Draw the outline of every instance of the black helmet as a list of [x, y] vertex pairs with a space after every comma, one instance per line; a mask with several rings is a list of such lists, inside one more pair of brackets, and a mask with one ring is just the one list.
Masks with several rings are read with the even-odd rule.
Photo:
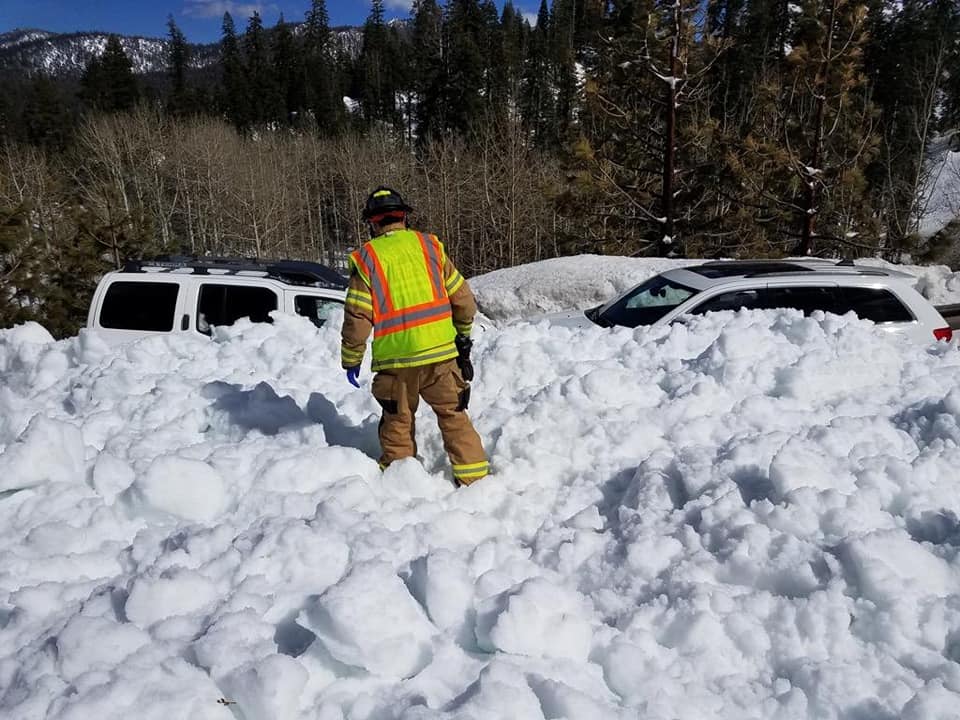
[[371, 193], [368, 198], [363, 213], [363, 218], [368, 219], [378, 216], [394, 213], [404, 213], [412, 211], [414, 209], [406, 204], [400, 194], [388, 187], [384, 186], [380, 186]]

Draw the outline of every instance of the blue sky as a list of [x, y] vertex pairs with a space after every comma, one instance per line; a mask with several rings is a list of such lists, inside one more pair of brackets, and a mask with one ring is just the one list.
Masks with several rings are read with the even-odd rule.
[[[145, 2], [138, 0], [0, 0], [0, 32], [27, 27], [59, 32], [98, 30], [137, 35], [160, 36], [165, 34], [167, 16], [171, 14], [191, 42], [210, 42], [219, 39], [222, 16], [225, 11], [231, 12], [239, 29], [243, 29], [250, 14], [255, 10], [259, 10], [268, 25], [274, 24], [282, 11], [288, 21], [300, 21], [309, 7], [309, 0], [281, 0], [258, 2], [254, 0], [153, 0]], [[369, 12], [369, 0], [327, 0], [332, 25], [360, 24]], [[410, 0], [385, 0], [390, 16], [407, 16], [409, 11]]]

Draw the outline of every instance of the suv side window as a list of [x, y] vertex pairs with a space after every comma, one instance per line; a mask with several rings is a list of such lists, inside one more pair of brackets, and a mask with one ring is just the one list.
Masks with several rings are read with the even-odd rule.
[[689, 312], [694, 315], [700, 315], [710, 312], [745, 309], [758, 309], [762, 307], [761, 302], [760, 291], [751, 289], [723, 293], [705, 301]]
[[295, 298], [295, 310], [297, 314], [309, 318], [318, 328], [323, 326], [333, 313], [344, 306], [341, 302], [331, 299], [307, 295], [297, 295]]
[[809, 316], [813, 311], [836, 312], [837, 304], [835, 294], [836, 288], [831, 286], [815, 286], [805, 285], [792, 287], [771, 287], [763, 291], [765, 296], [762, 307], [766, 309], [786, 308], [801, 310], [805, 316]]
[[158, 332], [171, 332], [174, 327], [176, 307], [179, 289], [179, 284], [167, 282], [141, 282], [119, 281], [111, 283], [107, 289], [101, 309], [99, 321], [102, 328]]
[[209, 335], [212, 326], [230, 326], [239, 319], [248, 317], [254, 322], [272, 322], [269, 313], [277, 309], [278, 301], [276, 293], [267, 288], [251, 286], [204, 283], [200, 288], [197, 313], [197, 330]]
[[852, 311], [861, 319], [867, 319], [876, 323], [895, 322], [911, 322], [915, 319], [912, 314], [895, 295], [888, 290], [881, 288], [847, 287], [840, 287], [839, 292], [838, 307], [837, 312], [841, 314]]
[[719, 295], [706, 301], [691, 311], [691, 315], [717, 311], [746, 309], [750, 310], [767, 309], [797, 309], [808, 315], [813, 311], [836, 312], [835, 288], [828, 286], [797, 286], [793, 287], [774, 287], [735, 291]]

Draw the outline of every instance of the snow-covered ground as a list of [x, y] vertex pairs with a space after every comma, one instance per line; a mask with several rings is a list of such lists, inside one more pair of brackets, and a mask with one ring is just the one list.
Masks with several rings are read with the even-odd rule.
[[473, 416], [491, 454], [494, 476], [454, 491], [431, 413], [424, 408], [419, 428], [422, 463], [405, 460], [381, 474], [375, 465], [377, 409], [367, 390], [352, 390], [338, 368], [338, 332], [295, 317], [219, 330], [214, 340], [150, 339], [117, 352], [89, 334], [56, 343], [36, 324], [0, 331], [0, 717], [8, 720], [116, 718], [285, 720], [572, 719], [956, 719], [960, 698], [960, 360], [955, 343], [918, 346], [847, 318], [804, 317], [787, 311], [710, 315], [667, 330], [571, 330], [523, 323], [487, 330], [477, 340]]

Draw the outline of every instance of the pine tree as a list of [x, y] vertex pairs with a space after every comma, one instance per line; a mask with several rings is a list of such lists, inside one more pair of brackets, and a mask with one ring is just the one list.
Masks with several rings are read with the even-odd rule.
[[550, 14], [546, 0], [541, 0], [537, 18], [537, 24], [531, 34], [522, 91], [522, 115], [526, 125], [530, 128], [536, 145], [542, 148], [551, 147], [556, 136], [554, 123], [553, 94], [550, 76]]
[[249, 19], [243, 38], [243, 44], [247, 98], [251, 122], [256, 125], [282, 119], [279, 110], [281, 105], [279, 89], [274, 67], [270, 56], [261, 16], [255, 11]]
[[575, 72], [577, 27], [576, 22], [576, 11], [573, 0], [554, 0], [550, 23], [550, 51], [553, 82], [556, 88], [556, 97], [554, 127], [557, 141], [563, 143], [569, 140], [576, 102], [577, 85]]
[[501, 125], [503, 120], [508, 116], [509, 104], [509, 75], [505, 72], [504, 33], [497, 8], [493, 0], [482, 0], [479, 9], [482, 30], [481, 39], [481, 50], [484, 61], [483, 69], [484, 83], [483, 87], [484, 113], [485, 122]]
[[273, 45], [273, 56], [274, 72], [279, 89], [279, 109], [273, 114], [291, 124], [296, 124], [306, 105], [305, 72], [301, 50], [282, 14], [274, 30]]
[[102, 111], [115, 112], [130, 110], [136, 103], [139, 97], [139, 90], [132, 68], [132, 64], [125, 52], [118, 36], [113, 34], [108, 37], [104, 51], [101, 55], [90, 60], [81, 78], [82, 97], [89, 106]]
[[31, 80], [23, 110], [21, 125], [26, 129], [26, 138], [29, 143], [49, 151], [61, 152], [67, 148], [73, 136], [74, 120], [66, 101], [63, 97], [59, 86], [51, 79], [45, 75], [39, 75]]
[[841, 250], [848, 238], [862, 235], [872, 213], [865, 196], [865, 168], [876, 149], [877, 139], [873, 131], [875, 109], [869, 99], [862, 62], [865, 33], [866, 6], [857, 0], [807, 0], [795, 29], [780, 103], [786, 116], [783, 144], [792, 177], [790, 194], [799, 218], [799, 241], [795, 250], [803, 255], [815, 252], [818, 241]]
[[364, 119], [367, 123], [382, 122], [395, 123], [397, 119], [396, 102], [396, 73], [395, 59], [391, 53], [391, 35], [385, 23], [383, 0], [372, 0], [371, 11], [364, 25], [361, 51], [358, 60], [355, 83], [356, 95], [359, 99]]
[[445, 81], [445, 100], [447, 108], [447, 125], [449, 129], [465, 135], [483, 118], [486, 104], [482, 93], [486, 84], [485, 75], [486, 60], [482, 52], [486, 44], [484, 19], [477, 0], [450, 0], [446, 9], [444, 45], [447, 49]]
[[707, 77], [723, 45], [699, 23], [702, 17], [700, 0], [666, 0], [644, 3], [622, 0], [617, 1], [601, 33], [602, 42], [587, 55], [588, 76], [582, 138], [574, 147], [580, 166], [570, 193], [574, 200], [599, 208], [603, 236], [618, 235], [619, 251], [681, 254], [691, 249], [686, 241], [701, 230], [705, 195], [704, 179], [713, 128], [707, 112]]
[[318, 129], [321, 134], [328, 135], [336, 133], [344, 124], [342, 81], [331, 44], [328, 15], [325, 0], [312, 0], [311, 7], [306, 16], [304, 34], [305, 79], [307, 103]]
[[20, 204], [15, 206], [0, 205], [0, 287], [4, 288], [0, 296], [0, 327], [7, 327], [30, 320], [35, 319], [31, 309], [31, 280], [35, 254], [35, 250], [30, 247], [30, 235], [28, 225], [30, 221], [30, 209], [28, 204]]
[[413, 55], [413, 89], [417, 98], [415, 113], [415, 125], [419, 143], [422, 144], [441, 135], [446, 125], [444, 96], [445, 84], [445, 74], [443, 58], [443, 28], [442, 13], [436, 0], [415, 0], [412, 11], [413, 15], [412, 46], [418, 50]]
[[222, 81], [222, 105], [230, 121], [239, 129], [247, 127], [252, 118], [248, 102], [248, 87], [244, 66], [234, 22], [230, 14], [225, 12], [222, 27], [222, 36], [220, 46], [220, 66]]
[[189, 46], [183, 33], [176, 24], [171, 14], [168, 18], [168, 36], [170, 43], [168, 53], [168, 73], [171, 83], [171, 88], [167, 104], [167, 110], [171, 115], [181, 117], [195, 111], [194, 102], [187, 84], [187, 71], [190, 61], [190, 51]]
[[518, 13], [510, 0], [506, 1], [500, 19], [502, 32], [500, 73], [503, 74], [506, 89], [505, 103], [514, 116], [518, 110], [521, 84], [523, 80], [524, 60], [527, 48], [527, 36], [529, 29], [523, 17]]

